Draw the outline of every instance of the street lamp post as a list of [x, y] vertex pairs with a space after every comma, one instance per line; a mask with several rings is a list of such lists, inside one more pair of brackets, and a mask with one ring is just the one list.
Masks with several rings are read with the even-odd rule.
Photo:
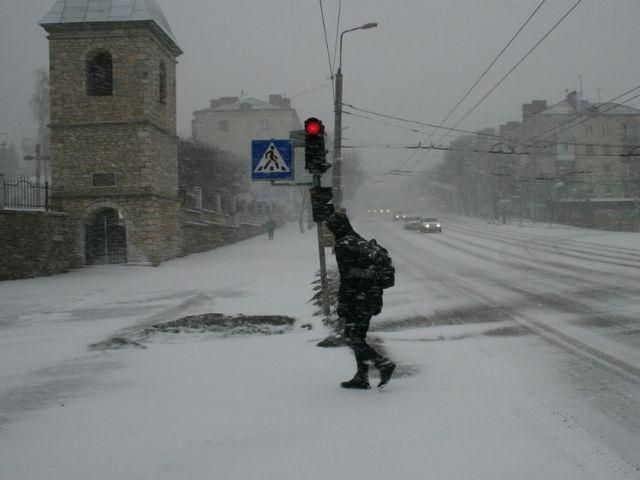
[[335, 79], [334, 118], [334, 127], [333, 178], [334, 200], [334, 205], [337, 210], [341, 207], [342, 199], [342, 159], [341, 155], [342, 139], [342, 81], [343, 77], [342, 72], [342, 53], [343, 37], [346, 33], [358, 30], [370, 29], [377, 27], [377, 23], [371, 22], [357, 27], [345, 30], [340, 34], [339, 55], [339, 64]]

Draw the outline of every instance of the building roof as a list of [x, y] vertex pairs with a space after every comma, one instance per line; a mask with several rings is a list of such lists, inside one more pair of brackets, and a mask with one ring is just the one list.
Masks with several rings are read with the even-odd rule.
[[211, 112], [234, 111], [270, 110], [291, 110], [291, 108], [287, 108], [269, 103], [252, 97], [243, 97], [234, 102], [216, 106], [212, 108], [208, 108], [197, 111], [198, 112]]
[[179, 46], [161, 9], [155, 0], [57, 0], [47, 15], [41, 20], [40, 25], [44, 27], [57, 24], [118, 22], [150, 22], [155, 24], [179, 50]]
[[[605, 103], [592, 103], [582, 100], [581, 113], [588, 112], [603, 115], [640, 115], [640, 110], [636, 109], [637, 108], [611, 102]], [[557, 114], [573, 114], [577, 113], [575, 109], [567, 99], [566, 99], [540, 113], [544, 115]]]
[[630, 106], [610, 102], [606, 103], [591, 104], [586, 110], [605, 115], [640, 115], [640, 110]]
[[575, 109], [567, 99], [564, 100], [556, 104], [541, 112], [541, 114], [545, 115], [554, 114], [572, 114], [577, 113]]

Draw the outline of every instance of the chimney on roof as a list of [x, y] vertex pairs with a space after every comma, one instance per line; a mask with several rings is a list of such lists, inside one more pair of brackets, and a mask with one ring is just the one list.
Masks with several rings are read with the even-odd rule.
[[545, 100], [532, 100], [532, 102], [527, 104], [522, 104], [522, 121], [524, 122], [529, 119], [529, 118], [542, 112], [548, 108], [547, 101]]
[[270, 94], [269, 97], [269, 104], [283, 108], [288, 109], [292, 108], [291, 107], [291, 99], [279, 94]]
[[572, 107], [576, 112], [579, 110], [578, 99], [578, 95], [576, 91], [574, 90], [567, 95], [567, 100]]
[[239, 98], [240, 97], [234, 96], [230, 96], [232, 97], [221, 97], [217, 99], [212, 99], [210, 102], [210, 108], [214, 109], [221, 106], [226, 105], [232, 104], [238, 102]]

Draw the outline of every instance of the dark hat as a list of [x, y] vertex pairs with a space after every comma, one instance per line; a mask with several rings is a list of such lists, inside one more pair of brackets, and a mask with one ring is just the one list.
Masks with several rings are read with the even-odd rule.
[[329, 216], [326, 222], [327, 228], [333, 233], [335, 237], [341, 237], [354, 231], [350, 223], [348, 218], [345, 213], [338, 211]]

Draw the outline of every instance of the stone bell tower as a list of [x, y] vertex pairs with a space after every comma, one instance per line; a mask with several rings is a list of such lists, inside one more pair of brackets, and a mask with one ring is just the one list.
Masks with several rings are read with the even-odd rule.
[[176, 59], [182, 53], [161, 10], [154, 0], [58, 0], [40, 24], [48, 33], [50, 52], [51, 123], [53, 205], [74, 217], [78, 224], [76, 248], [81, 263], [156, 263], [181, 255], [182, 241], [179, 219], [176, 119]]

